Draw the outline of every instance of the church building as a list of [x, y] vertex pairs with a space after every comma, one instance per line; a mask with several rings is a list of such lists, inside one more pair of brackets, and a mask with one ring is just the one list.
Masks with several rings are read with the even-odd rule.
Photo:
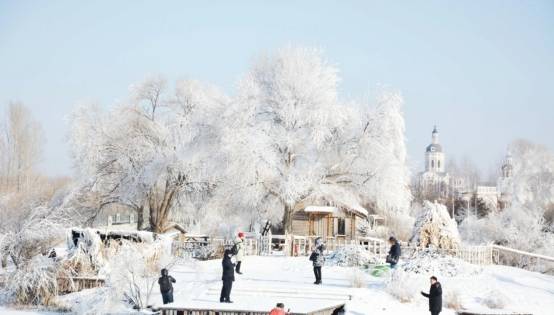
[[426, 147], [425, 156], [425, 171], [419, 174], [418, 179], [419, 190], [426, 196], [431, 196], [437, 199], [448, 197], [450, 182], [450, 176], [445, 170], [445, 154], [441, 145], [439, 142], [439, 133], [435, 125], [432, 134], [431, 144]]

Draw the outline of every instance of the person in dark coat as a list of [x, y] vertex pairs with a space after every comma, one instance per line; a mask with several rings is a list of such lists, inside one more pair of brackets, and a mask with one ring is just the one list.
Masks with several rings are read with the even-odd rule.
[[173, 287], [172, 283], [175, 283], [176, 281], [173, 277], [168, 274], [168, 270], [164, 268], [164, 269], [161, 270], [161, 276], [158, 281], [160, 287], [161, 295], [162, 293], [163, 304], [173, 303]]
[[399, 242], [397, 241], [395, 237], [391, 236], [389, 239], [389, 243], [391, 246], [388, 254], [386, 258], [386, 262], [390, 264], [391, 269], [395, 268], [398, 262], [401, 255], [401, 250]]
[[226, 249], [223, 256], [222, 265], [223, 269], [222, 278], [223, 284], [220, 297], [220, 302], [225, 303], [233, 303], [230, 299], [230, 295], [232, 287], [232, 283], [235, 281], [234, 270], [235, 264], [230, 260], [233, 255], [232, 250]]
[[315, 241], [315, 248], [311, 254], [309, 259], [312, 261], [315, 278], [315, 280], [317, 280], [313, 283], [318, 285], [322, 283], [322, 266], [324, 265], [325, 259], [324, 254], [325, 246], [321, 238], [317, 238]]
[[435, 276], [430, 277], [431, 286], [428, 294], [421, 291], [421, 294], [429, 299], [429, 310], [432, 315], [438, 315], [442, 310], [442, 288], [440, 283]]

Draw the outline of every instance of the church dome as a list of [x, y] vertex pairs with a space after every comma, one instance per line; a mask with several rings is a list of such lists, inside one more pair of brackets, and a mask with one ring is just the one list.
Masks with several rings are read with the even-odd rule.
[[442, 152], [442, 146], [439, 144], [431, 144], [426, 148], [426, 152]]

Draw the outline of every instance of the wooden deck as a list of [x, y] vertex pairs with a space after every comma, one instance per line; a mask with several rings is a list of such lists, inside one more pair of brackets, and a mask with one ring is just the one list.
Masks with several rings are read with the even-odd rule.
[[[165, 306], [160, 308], [161, 312], [161, 315], [267, 315], [270, 310], [259, 310], [237, 309], [229, 308], [221, 309], [209, 307], [179, 307]], [[336, 305], [330, 306], [320, 309], [315, 309], [311, 311], [303, 312], [291, 312], [290, 315], [338, 315], [343, 313], [340, 311], [344, 309], [344, 304], [338, 304]]]

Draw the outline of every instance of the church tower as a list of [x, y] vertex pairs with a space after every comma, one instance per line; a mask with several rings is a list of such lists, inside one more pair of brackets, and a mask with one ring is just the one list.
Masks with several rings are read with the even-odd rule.
[[510, 152], [508, 152], [506, 156], [505, 160], [501, 168], [503, 178], [509, 178], [512, 176], [513, 170], [513, 160]]
[[439, 143], [439, 134], [435, 125], [432, 134], [432, 141], [430, 145], [426, 147], [425, 158], [425, 171], [435, 173], [445, 173], [445, 157], [443, 152], [442, 147]]

